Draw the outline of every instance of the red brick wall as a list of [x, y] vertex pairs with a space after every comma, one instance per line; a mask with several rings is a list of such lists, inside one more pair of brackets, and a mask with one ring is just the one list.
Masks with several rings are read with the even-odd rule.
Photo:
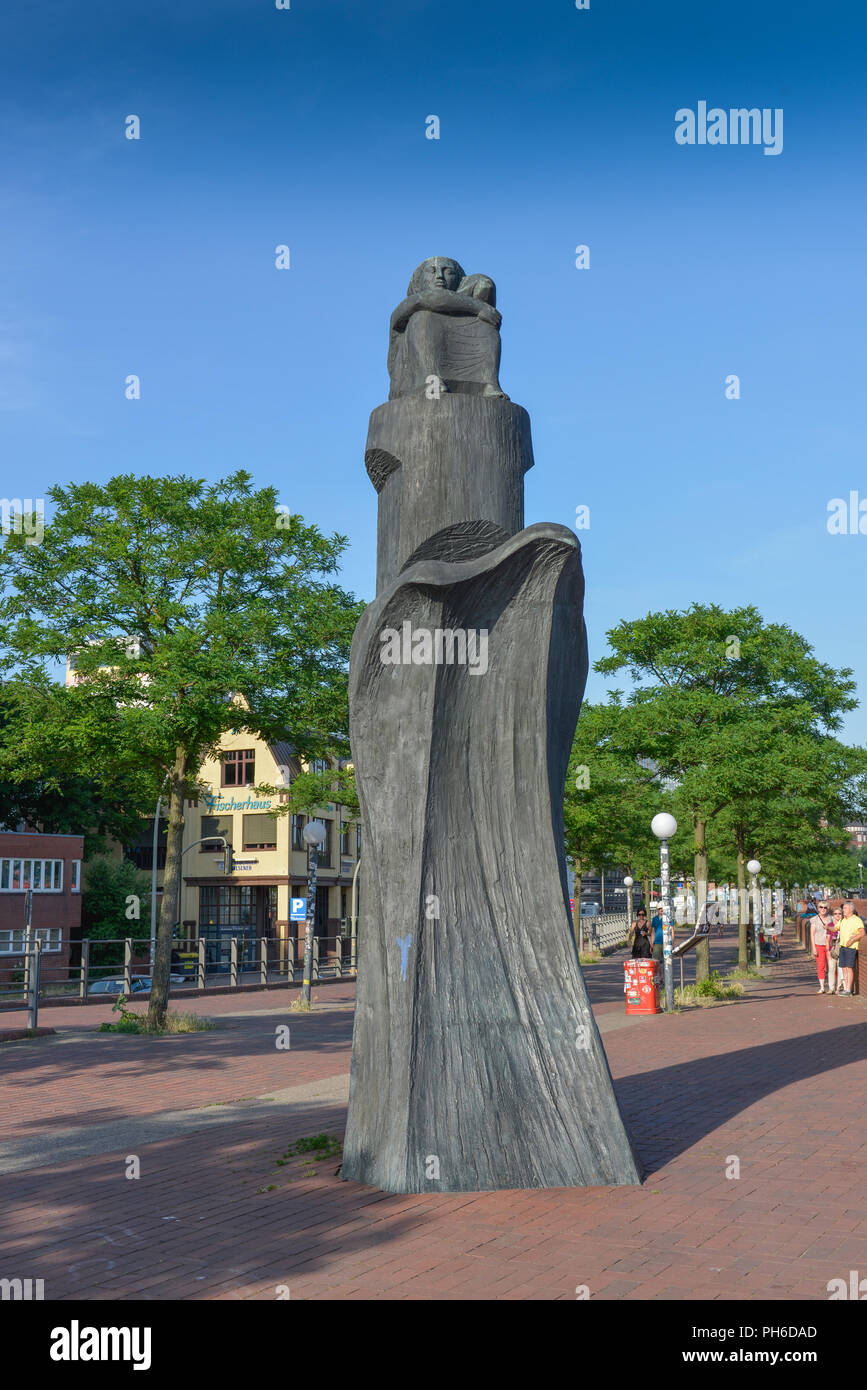
[[[33, 893], [31, 922], [34, 930], [41, 928], [60, 928], [62, 937], [61, 952], [46, 952], [42, 961], [42, 979], [67, 979], [71, 933], [78, 934], [81, 923], [81, 892], [71, 892], [72, 862], [83, 860], [83, 836], [45, 835], [34, 832], [21, 834], [0, 832], [0, 858], [22, 858], [60, 859], [64, 861], [62, 893]], [[0, 931], [23, 927], [25, 893], [17, 892], [0, 892]], [[9, 983], [13, 972], [23, 967], [22, 956], [2, 954], [0, 958], [0, 982]]]

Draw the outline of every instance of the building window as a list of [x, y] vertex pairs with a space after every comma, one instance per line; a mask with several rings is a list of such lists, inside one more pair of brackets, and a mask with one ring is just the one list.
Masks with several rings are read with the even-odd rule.
[[[81, 861], [73, 860], [71, 863], [71, 882], [70, 887], [72, 892], [76, 893], [80, 892], [80, 875]], [[34, 888], [37, 886], [34, 881]]]
[[29, 886], [35, 892], [63, 892], [63, 860], [0, 859], [0, 892], [24, 892]]
[[[23, 927], [9, 930], [0, 931], [0, 955], [9, 955], [22, 954], [25, 949], [25, 935]], [[39, 928], [32, 934], [42, 942], [42, 949], [47, 952], [60, 952], [62, 944], [62, 932], [60, 928]]]
[[332, 838], [333, 822], [329, 820], [325, 820], [321, 823], [325, 825], [326, 837], [324, 845], [320, 851], [319, 856], [319, 863], [324, 866], [331, 866], [332, 860]]
[[314, 759], [311, 764], [311, 771], [315, 774], [322, 774], [329, 770], [329, 764], [327, 760], [328, 759], [321, 758], [317, 759]]
[[210, 927], [243, 926], [254, 925], [253, 900], [253, 886], [235, 885], [200, 886], [199, 934], [208, 937]]
[[359, 859], [361, 854], [362, 829], [360, 821], [356, 826], [356, 854]]
[[340, 854], [348, 856], [350, 853], [350, 828], [348, 823], [342, 823], [340, 830]]
[[297, 814], [293, 814], [291, 826], [291, 846], [293, 850], [299, 850], [303, 851], [306, 847], [303, 838], [303, 830], [305, 822], [305, 815]]
[[347, 899], [348, 897], [346, 889], [341, 890], [341, 919], [345, 922], [348, 916], [347, 903]]
[[226, 753], [222, 757], [222, 786], [242, 786], [253, 785], [255, 781], [255, 750], [236, 750]]
[[201, 820], [201, 838], [203, 842], [200, 846], [200, 852], [205, 853], [224, 852], [225, 847], [216, 837], [220, 837], [232, 843], [233, 822], [231, 816], [212, 816], [202, 815]]
[[277, 843], [277, 824], [276, 817], [266, 814], [244, 814], [243, 819], [243, 850], [266, 849], [276, 849]]

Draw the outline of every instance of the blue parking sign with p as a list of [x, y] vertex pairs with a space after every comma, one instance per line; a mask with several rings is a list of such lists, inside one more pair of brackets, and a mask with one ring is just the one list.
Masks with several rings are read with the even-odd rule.
[[290, 920], [294, 922], [306, 920], [306, 899], [303, 897], [294, 897], [290, 899]]

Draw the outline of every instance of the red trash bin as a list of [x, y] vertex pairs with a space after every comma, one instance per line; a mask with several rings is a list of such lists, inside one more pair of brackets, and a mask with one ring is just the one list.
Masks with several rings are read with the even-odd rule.
[[651, 959], [628, 959], [624, 962], [625, 978], [624, 989], [626, 997], [626, 1013], [640, 1015], [658, 1014], [659, 1010], [659, 979], [657, 962]]

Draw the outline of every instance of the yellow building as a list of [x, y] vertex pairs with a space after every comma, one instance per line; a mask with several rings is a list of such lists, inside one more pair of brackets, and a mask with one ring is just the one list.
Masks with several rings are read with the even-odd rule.
[[[182, 871], [180, 951], [194, 951], [200, 937], [209, 939], [208, 962], [212, 965], [227, 962], [231, 937], [239, 938], [239, 963], [255, 963], [260, 939], [268, 940], [271, 960], [302, 962], [305, 921], [291, 921], [290, 899], [307, 898], [307, 853], [302, 834], [307, 816], [287, 814], [288, 786], [301, 771], [325, 771], [326, 761], [304, 764], [286, 743], [267, 743], [242, 728], [222, 736], [218, 755], [204, 763], [199, 779], [201, 796], [186, 803]], [[347, 818], [345, 808], [333, 802], [316, 813], [328, 833], [319, 857], [315, 925], [320, 965], [349, 959], [353, 882], [361, 848], [361, 824]], [[144, 869], [152, 864], [149, 839], [153, 821], [137, 845], [126, 852]], [[224, 837], [232, 847], [233, 871], [226, 875], [224, 846], [208, 836]], [[276, 786], [275, 795], [257, 795], [254, 786]], [[162, 871], [164, 850], [157, 862]]]

